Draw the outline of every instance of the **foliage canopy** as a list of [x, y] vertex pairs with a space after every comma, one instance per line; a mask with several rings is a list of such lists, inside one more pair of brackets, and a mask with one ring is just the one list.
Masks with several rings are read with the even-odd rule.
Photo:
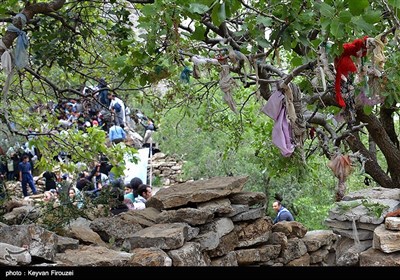
[[[197, 125], [205, 131], [220, 131], [230, 140], [224, 152], [225, 156], [239, 148], [250, 134], [254, 136], [251, 145], [261, 166], [267, 161], [269, 176], [275, 176], [306, 163], [313, 156], [324, 156], [329, 160], [339, 155], [352, 154], [353, 162], [362, 161], [366, 171], [381, 187], [400, 188], [400, 161], [398, 117], [400, 97], [399, 68], [399, 1], [392, 0], [372, 1], [337, 0], [333, 1], [297, 0], [289, 1], [187, 0], [139, 1], [19, 1], [7, 0], [0, 9], [2, 40], [7, 48], [15, 48], [18, 34], [6, 29], [11, 23], [26, 32], [29, 38], [29, 63], [21, 69], [15, 69], [7, 90], [6, 75], [0, 77], [3, 87], [0, 117], [6, 128], [3, 132], [6, 137], [11, 134], [27, 135], [26, 128], [30, 127], [37, 130], [40, 136], [34, 144], [50, 159], [56, 150], [48, 148], [49, 139], [70, 148], [71, 154], [82, 155], [82, 159], [92, 160], [96, 153], [105, 150], [101, 145], [82, 150], [73, 151], [83, 136], [72, 132], [69, 139], [58, 139], [48, 130], [43, 130], [41, 124], [44, 118], [50, 126], [55, 126], [56, 120], [48, 113], [41, 115], [27, 109], [33, 106], [64, 98], [83, 98], [81, 91], [83, 85], [94, 85], [101, 76], [109, 82], [110, 88], [130, 104], [150, 104], [158, 122], [162, 124], [164, 116], [177, 108], [185, 119], [196, 115]], [[350, 74], [342, 85], [342, 93], [346, 93], [346, 107], [340, 107], [335, 96], [335, 60], [344, 52], [343, 45], [365, 36], [387, 42], [383, 49], [385, 66], [381, 69], [375, 64], [377, 57], [372, 47], [358, 65], [358, 71], [366, 67], [360, 75]], [[288, 158], [283, 158], [270, 140], [274, 122], [262, 113], [261, 109], [276, 91], [283, 93], [286, 100], [293, 100], [292, 133], [290, 140], [296, 145], [295, 152]], [[28, 24], [23, 25], [16, 13], [24, 13]], [[102, 138], [98, 131], [92, 130], [90, 138]], [[159, 84], [164, 85], [164, 90], [158, 91]], [[346, 181], [338, 177], [338, 185]]]

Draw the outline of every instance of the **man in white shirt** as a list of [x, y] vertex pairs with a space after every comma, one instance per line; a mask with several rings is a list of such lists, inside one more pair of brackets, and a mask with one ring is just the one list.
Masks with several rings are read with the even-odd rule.
[[111, 102], [110, 103], [109, 109], [114, 115], [114, 119], [117, 123], [117, 124], [123, 128], [125, 125], [126, 120], [125, 111], [125, 106], [123, 101], [115, 96], [112, 92], [108, 93], [108, 98], [109, 98]]

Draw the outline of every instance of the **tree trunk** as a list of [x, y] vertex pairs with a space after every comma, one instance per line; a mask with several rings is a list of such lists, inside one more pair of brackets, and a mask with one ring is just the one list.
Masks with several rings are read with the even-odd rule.
[[359, 151], [369, 159], [366, 164], [366, 172], [371, 175], [374, 180], [383, 187], [392, 188], [400, 188], [400, 152], [390, 138], [384, 127], [374, 114], [366, 115], [362, 109], [357, 109], [357, 120], [364, 123], [369, 123], [366, 127], [370, 135], [385, 157], [388, 165], [388, 171], [390, 174], [391, 180], [384, 177], [389, 177], [388, 175], [384, 176], [381, 173], [383, 172], [377, 161], [364, 146], [358, 138], [356, 141], [349, 141], [353, 152], [355, 148], [361, 149]]

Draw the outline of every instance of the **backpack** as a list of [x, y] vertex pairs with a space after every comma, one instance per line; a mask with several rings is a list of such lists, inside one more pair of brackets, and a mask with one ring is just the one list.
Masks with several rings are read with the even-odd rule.
[[120, 104], [118, 102], [113, 105], [113, 109], [114, 109], [116, 113], [117, 111], [117, 113], [121, 111], [122, 108]]

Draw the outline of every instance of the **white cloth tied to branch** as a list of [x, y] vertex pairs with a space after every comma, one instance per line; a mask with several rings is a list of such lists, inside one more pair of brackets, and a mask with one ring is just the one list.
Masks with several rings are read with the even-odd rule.
[[208, 64], [210, 64], [219, 65], [219, 61], [217, 59], [207, 58], [196, 55], [195, 55], [191, 57], [191, 59], [195, 65]]
[[[27, 48], [29, 43], [28, 38], [25, 32], [16, 27], [12, 24], [11, 24], [7, 27], [7, 31], [13, 32], [17, 33], [18, 37], [17, 38], [15, 50], [15, 64], [18, 69], [22, 69], [23, 68], [27, 65], [28, 61]], [[21, 13], [14, 16], [17, 18], [21, 18], [22, 26], [24, 26], [25, 25], [27, 20], [25, 15]]]
[[4, 51], [1, 57], [1, 66], [4, 71], [5, 69], [5, 73], [8, 75], [11, 73], [12, 69], [12, 60], [10, 52], [11, 51], [7, 48], [2, 40], [0, 40], [0, 48], [4, 50]]
[[8, 93], [11, 82], [13, 76], [13, 72], [14, 68], [12, 62], [12, 58], [10, 52], [11, 51], [7, 48], [2, 40], [0, 40], [0, 48], [4, 49], [4, 52], [1, 57], [1, 65], [2, 69], [4, 69], [7, 75], [7, 77], [2, 89], [3, 101], [2, 99], [3, 104], [6, 104]]
[[193, 77], [197, 79], [200, 78], [200, 72], [199, 65], [204, 65], [208, 64], [219, 65], [219, 61], [217, 59], [207, 58], [196, 55], [195, 55], [191, 57], [192, 62], [194, 63], [193, 72]]

